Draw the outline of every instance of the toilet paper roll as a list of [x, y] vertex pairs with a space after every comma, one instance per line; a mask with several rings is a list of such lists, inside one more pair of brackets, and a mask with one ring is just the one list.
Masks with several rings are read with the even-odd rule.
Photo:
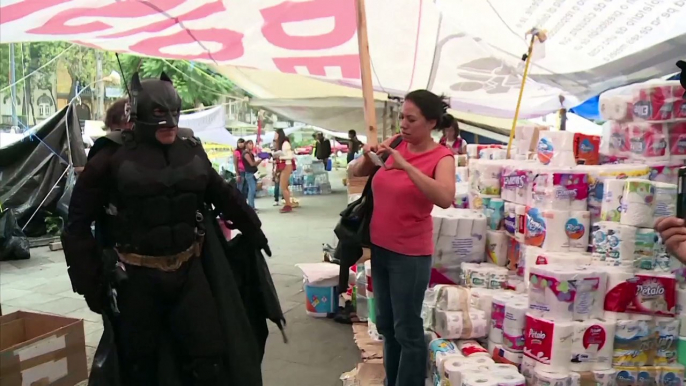
[[[560, 252], [564, 252], [568, 251], [569, 245], [569, 238], [566, 231], [567, 224], [570, 219], [570, 211], [546, 210], [543, 214], [545, 230], [545, 236], [542, 244], [540, 247], [545, 251]], [[527, 220], [535, 221], [533, 216], [529, 214]]]
[[655, 192], [653, 183], [651, 181], [639, 179], [627, 179], [624, 191], [625, 195], [622, 202], [622, 213], [620, 223], [624, 225], [629, 225], [639, 227], [652, 227], [654, 215], [654, 196]]
[[593, 225], [592, 229], [593, 263], [599, 265], [629, 269], [633, 270], [635, 265], [636, 239], [637, 228], [631, 226], [623, 225], [613, 222], [602, 221]]
[[679, 338], [679, 332], [680, 322], [678, 319], [666, 318], [660, 318], [656, 318], [656, 331], [658, 336], [655, 360], [653, 364], [656, 366], [668, 365], [677, 362], [677, 346]]
[[534, 371], [534, 380], [533, 384], [536, 385], [563, 386], [568, 386], [571, 381], [570, 378], [569, 373], [564, 371], [558, 372], [549, 372], [545, 371], [541, 368], [536, 368]]
[[570, 361], [572, 350], [572, 338], [574, 330], [572, 322], [556, 322], [537, 317], [529, 313], [527, 316], [524, 354], [536, 360], [536, 370], [554, 372], [559, 371], [564, 372], [569, 369]]
[[643, 366], [638, 368], [637, 379], [637, 385], [658, 385], [660, 371], [660, 367], [648, 366]]
[[643, 366], [654, 362], [656, 347], [655, 326], [652, 321], [640, 320], [617, 320], [615, 327], [615, 332], [613, 352], [613, 366], [627, 366], [634, 367]]
[[523, 375], [516, 373], [507, 372], [505, 373], [499, 373], [497, 372], [492, 375], [497, 381], [497, 386], [526, 386], [526, 381]]
[[663, 386], [670, 385], [683, 385], [685, 378], [685, 369], [683, 364], [675, 363], [669, 365], [661, 366], [658, 384]]
[[510, 301], [505, 304], [505, 314], [503, 323], [502, 334], [503, 338], [502, 340], [504, 348], [505, 348], [513, 352], [519, 352], [523, 351], [524, 343], [524, 331], [526, 320], [526, 314], [528, 310], [528, 302], [518, 301]]
[[478, 338], [486, 336], [488, 332], [487, 328], [488, 324], [485, 317], [485, 312], [478, 310], [470, 310], [469, 312], [436, 310], [435, 315], [435, 320], [434, 331], [443, 338], [450, 339], [460, 339]]
[[436, 339], [431, 341], [428, 346], [429, 358], [429, 374], [440, 379], [441, 373], [438, 369], [438, 364], [442, 365], [446, 357], [459, 357], [465, 359], [456, 345], [456, 341], [440, 338], [442, 339]]
[[486, 215], [488, 218], [489, 229], [494, 230], [498, 230], [502, 228], [502, 221], [504, 217], [504, 206], [505, 202], [500, 198], [492, 198], [489, 202]]
[[490, 357], [488, 350], [480, 345], [477, 341], [473, 340], [460, 340], [457, 345], [461, 352], [465, 357], [471, 358], [483, 356]]
[[480, 374], [466, 374], [463, 378], [461, 386], [498, 386], [498, 379], [489, 374]]
[[623, 191], [625, 187], [625, 180], [612, 179], [604, 180], [603, 186], [601, 209], [601, 220], [604, 221], [620, 222], [621, 216]]
[[515, 239], [521, 243], [524, 243], [526, 240], [525, 233], [526, 235], [526, 224], [527, 206], [518, 204], [515, 206], [516, 224], [515, 235]]
[[505, 307], [508, 302], [512, 301], [514, 295], [508, 292], [500, 292], [493, 295], [492, 301], [491, 318], [489, 338], [493, 342], [498, 344], [502, 343], [503, 335], [503, 329], [505, 314]]
[[526, 379], [529, 384], [533, 384], [534, 378], [534, 373], [537, 362], [536, 360], [525, 355], [524, 355], [522, 359], [522, 363], [520, 367], [521, 369], [521, 373]]
[[677, 186], [677, 185], [668, 183], [652, 182], [655, 188], [654, 213], [654, 220], [660, 217], [671, 216], [676, 216]]
[[509, 273], [508, 269], [504, 267], [500, 267], [493, 264], [484, 263], [481, 268], [487, 270], [487, 277], [488, 289], [502, 289], [506, 288], [508, 279]]
[[456, 286], [441, 285], [436, 288], [438, 290], [436, 308], [445, 311], [468, 311], [469, 293], [465, 287]]
[[565, 227], [565, 232], [568, 238], [569, 250], [571, 252], [585, 252], [587, 251], [590, 234], [590, 212], [586, 211], [571, 211], [569, 218], [566, 222]]
[[488, 367], [490, 372], [503, 374], [504, 373], [510, 373], [519, 374], [519, 371], [517, 366], [509, 364], [498, 363], [488, 364]]
[[582, 322], [574, 322], [574, 331], [572, 339], [572, 350], [570, 368], [573, 371], [579, 371], [604, 370], [612, 368], [614, 338], [615, 332], [615, 326], [614, 322], [610, 322], [598, 320], [589, 320]]
[[469, 175], [468, 168], [463, 166], [461, 167], [456, 167], [456, 182], [468, 182], [468, 177]]
[[638, 384], [638, 377], [639, 367], [616, 366], [616, 373], [615, 384], [618, 386], [633, 386]]
[[600, 303], [601, 295], [607, 276], [605, 272], [584, 267], [575, 268], [566, 266], [537, 265], [530, 268], [529, 302], [530, 313], [536, 316], [558, 321], [587, 320], [599, 311], [595, 303]]
[[488, 262], [502, 267], [506, 265], [507, 261], [507, 251], [508, 237], [506, 232], [502, 231], [489, 230], [487, 232], [486, 239], [487, 253], [486, 257]]
[[[686, 288], [677, 288], [677, 294], [676, 313], [686, 319]], [[682, 336], [686, 336], [686, 333], [682, 333], [684, 334], [679, 334]], [[686, 332], [686, 326], [684, 326], [684, 332]]]
[[615, 386], [615, 382], [617, 371], [616, 369], [609, 369], [605, 370], [592, 370], [593, 380], [597, 383], [593, 386]]
[[450, 385], [457, 385], [461, 386], [463, 377], [464, 374], [473, 373], [488, 373], [488, 364], [484, 363], [480, 364], [465, 360], [465, 358], [451, 358], [443, 362], [442, 380], [448, 380]]
[[488, 347], [493, 359], [496, 363], [513, 365], [519, 367], [522, 361], [523, 355], [521, 352], [513, 352], [508, 350], [504, 348], [502, 344], [496, 343], [490, 340], [489, 339]]

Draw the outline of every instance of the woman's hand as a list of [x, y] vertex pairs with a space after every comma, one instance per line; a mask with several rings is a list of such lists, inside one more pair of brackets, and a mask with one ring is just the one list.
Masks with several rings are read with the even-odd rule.
[[379, 151], [383, 153], [389, 154], [393, 161], [391, 165], [387, 168], [390, 169], [407, 170], [410, 165], [408, 161], [404, 158], [400, 152], [388, 146], [382, 144], [379, 147]]
[[676, 217], [664, 217], [657, 220], [655, 224], [655, 230], [659, 232], [663, 242], [669, 252], [670, 252], [682, 262], [686, 262], [686, 228], [684, 220]]

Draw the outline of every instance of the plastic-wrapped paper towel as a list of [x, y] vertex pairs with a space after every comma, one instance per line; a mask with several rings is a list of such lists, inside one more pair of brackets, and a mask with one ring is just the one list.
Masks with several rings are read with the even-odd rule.
[[604, 272], [584, 267], [579, 267], [544, 265], [530, 267], [529, 296], [530, 314], [535, 316], [558, 321], [570, 321], [577, 320], [581, 321], [602, 316], [602, 306], [604, 298], [604, 286], [608, 275]]
[[540, 163], [546, 165], [562, 167], [571, 167], [576, 165], [574, 154], [574, 133], [565, 131], [545, 131], [540, 133], [539, 140], [537, 146], [537, 157]]
[[621, 224], [639, 227], [653, 227], [654, 211], [655, 187], [651, 181], [638, 179], [627, 179], [622, 200], [622, 205]]
[[529, 314], [527, 316], [524, 354], [527, 356], [536, 360], [536, 370], [552, 372], [564, 372], [569, 370], [572, 351], [572, 340], [574, 331], [572, 322], [566, 322], [552, 321]]
[[443, 338], [448, 339], [459, 339], [480, 338], [486, 336], [488, 332], [487, 328], [488, 324], [484, 312], [479, 310], [469, 310], [468, 312], [460, 311], [448, 311], [436, 310], [435, 316], [434, 331]]
[[434, 268], [441, 269], [457, 269], [462, 262], [478, 262], [483, 261], [486, 250], [486, 241], [487, 219], [482, 213], [466, 209], [445, 209], [435, 208], [432, 214], [434, 222], [434, 232], [436, 241], [433, 259]]

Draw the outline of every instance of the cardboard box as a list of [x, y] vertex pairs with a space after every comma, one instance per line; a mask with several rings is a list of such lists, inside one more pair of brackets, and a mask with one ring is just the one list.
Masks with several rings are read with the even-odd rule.
[[25, 385], [40, 386], [52, 385], [59, 386], [72, 386], [88, 377], [83, 320], [59, 316], [19, 311], [0, 317], [0, 386], [21, 386]]

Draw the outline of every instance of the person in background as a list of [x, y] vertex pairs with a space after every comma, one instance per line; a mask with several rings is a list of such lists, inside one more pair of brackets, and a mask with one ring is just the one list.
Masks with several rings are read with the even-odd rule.
[[105, 130], [115, 131], [128, 130], [132, 129], [133, 123], [128, 121], [128, 116], [126, 112], [126, 104], [128, 103], [128, 99], [123, 98], [116, 101], [107, 109], [104, 122], [105, 124]]
[[275, 133], [275, 140], [277, 144], [276, 148], [277, 165], [277, 169], [280, 173], [279, 182], [281, 194], [283, 195], [285, 202], [285, 206], [279, 211], [282, 213], [288, 213], [292, 212], [292, 208], [291, 193], [289, 189], [289, 181], [294, 168], [294, 153], [291, 146], [290, 141], [282, 129], [277, 129]]
[[[278, 164], [276, 158], [275, 158], [272, 163], [273, 168], [272, 173], [272, 177], [274, 184], [274, 206], [280, 206], [280, 199], [282, 196], [280, 193], [280, 170], [278, 170]], [[272, 142], [271, 149], [273, 154], [276, 150], [277, 146], [277, 142], [276, 137]]]
[[460, 137], [460, 131], [459, 126], [457, 120], [453, 120], [451, 125], [443, 129], [443, 135], [440, 140], [439, 143], [444, 146], [451, 150], [455, 154], [466, 154], [466, 148], [467, 142]]
[[370, 225], [372, 275], [377, 314], [377, 328], [384, 338], [384, 362], [387, 386], [423, 386], [425, 378], [427, 355], [421, 311], [425, 291], [429, 284], [434, 244], [432, 239], [433, 225], [431, 214], [434, 205], [444, 208], [452, 206], [455, 193], [455, 165], [452, 151], [434, 142], [430, 133], [435, 129], [441, 130], [453, 125], [454, 118], [446, 112], [447, 107], [442, 98], [426, 90], [415, 90], [406, 95], [402, 108], [400, 143], [394, 148], [390, 147], [399, 136], [388, 139], [379, 146], [365, 146], [364, 155], [352, 163], [352, 173], [356, 176], [368, 176], [376, 168], [368, 155], [371, 151], [389, 155], [384, 167], [379, 169], [372, 179], [373, 203], [373, 212]]
[[348, 135], [349, 140], [348, 144], [347, 163], [351, 163], [355, 158], [356, 153], [361, 149], [363, 145], [361, 141], [357, 137], [356, 130], [349, 130]]
[[243, 138], [239, 138], [237, 142], [237, 146], [233, 154], [233, 158], [236, 174], [236, 181], [238, 190], [247, 198], [247, 186], [245, 183], [245, 166], [243, 162], [243, 152], [245, 149], [245, 141]]
[[245, 148], [242, 155], [242, 161], [245, 169], [244, 176], [245, 185], [247, 186], [247, 197], [248, 205], [256, 211], [255, 204], [255, 200], [257, 185], [257, 180], [255, 174], [257, 173], [258, 167], [262, 161], [261, 159], [255, 159], [254, 152], [254, 144], [252, 140], [245, 141]]
[[317, 132], [315, 136], [315, 158], [321, 161], [328, 170], [328, 163], [332, 153], [331, 142], [324, 137], [323, 133]]

